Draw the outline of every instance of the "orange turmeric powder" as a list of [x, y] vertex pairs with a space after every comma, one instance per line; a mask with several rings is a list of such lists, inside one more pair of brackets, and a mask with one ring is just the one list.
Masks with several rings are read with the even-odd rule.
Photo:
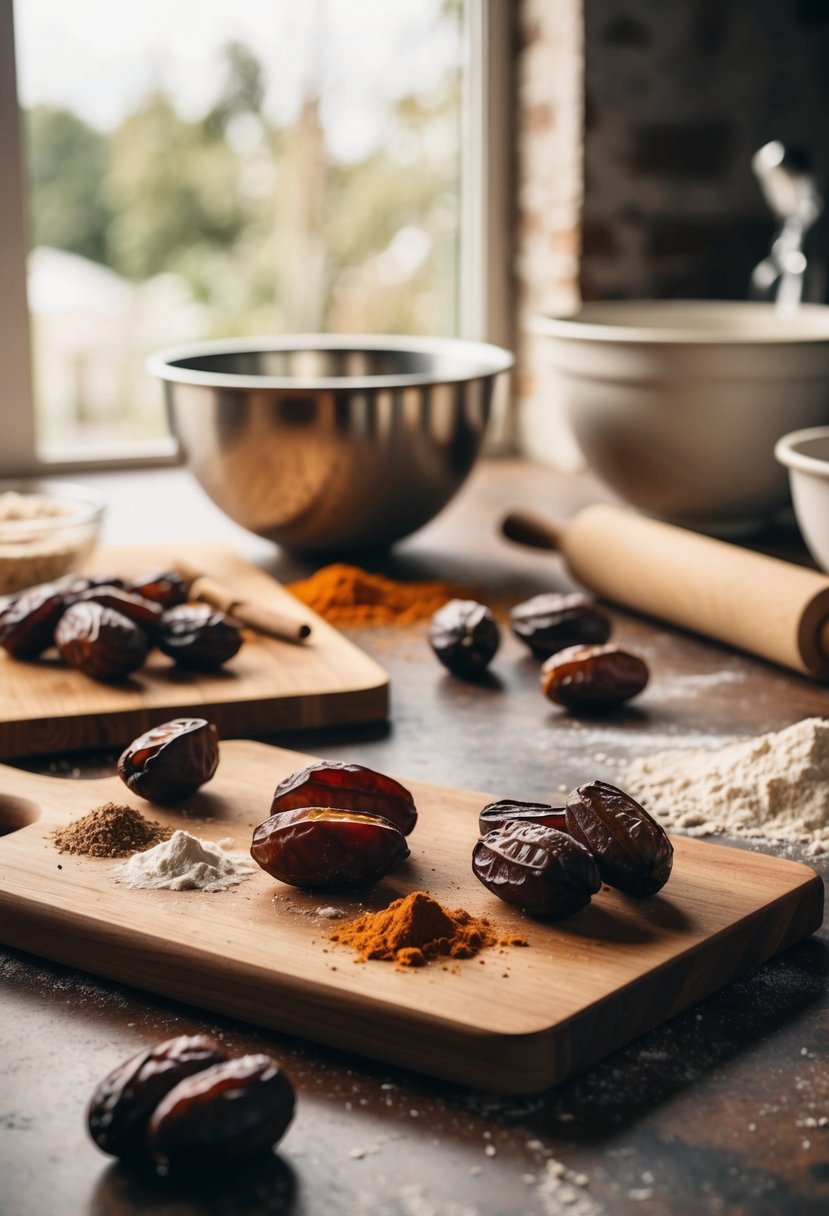
[[335, 563], [321, 568], [308, 578], [287, 584], [287, 589], [309, 607], [332, 623], [348, 625], [405, 625], [428, 619], [448, 600], [455, 598], [470, 599], [469, 590], [441, 580], [418, 582], [399, 581], [343, 563]]
[[380, 911], [367, 913], [347, 923], [331, 936], [331, 940], [354, 948], [362, 960], [377, 959], [395, 962], [403, 966], [421, 966], [437, 956], [459, 959], [472, 957], [482, 949], [497, 944], [497, 935], [487, 917], [476, 918], [463, 909], [448, 910], [426, 892], [417, 891], [395, 901]]

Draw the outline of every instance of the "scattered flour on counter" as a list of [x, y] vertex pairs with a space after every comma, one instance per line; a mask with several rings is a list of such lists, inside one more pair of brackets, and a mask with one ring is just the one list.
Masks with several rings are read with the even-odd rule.
[[246, 880], [257, 867], [245, 854], [225, 852], [222, 846], [198, 838], [185, 831], [177, 830], [169, 839], [151, 849], [136, 854], [114, 871], [117, 878], [127, 886], [135, 888], [163, 888], [177, 890], [197, 889], [211, 891], [220, 891]]
[[780, 731], [714, 749], [700, 748], [665, 751], [632, 761], [620, 776], [620, 785], [641, 802], [666, 827], [679, 829], [689, 835], [727, 834], [740, 837], [804, 844], [813, 855], [829, 851], [829, 720], [810, 717]]

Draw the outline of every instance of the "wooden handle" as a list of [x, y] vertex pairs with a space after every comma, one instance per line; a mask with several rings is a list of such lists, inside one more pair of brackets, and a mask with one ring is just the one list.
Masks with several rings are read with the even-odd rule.
[[513, 511], [505, 516], [501, 524], [501, 529], [504, 536], [512, 541], [530, 547], [558, 551], [562, 543], [562, 529], [552, 522], [527, 512]]
[[579, 512], [563, 527], [561, 549], [571, 572], [583, 584], [604, 597], [807, 674], [829, 679], [829, 579], [820, 573], [609, 505], [593, 505]]
[[266, 635], [293, 642], [302, 642], [310, 636], [311, 626], [258, 602], [237, 599], [226, 587], [207, 576], [200, 575], [193, 578], [188, 591], [190, 597], [210, 604], [233, 617], [242, 624]]

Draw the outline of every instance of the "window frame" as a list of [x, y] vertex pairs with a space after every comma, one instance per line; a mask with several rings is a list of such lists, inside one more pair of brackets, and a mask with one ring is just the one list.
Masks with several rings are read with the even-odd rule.
[[[459, 337], [511, 346], [510, 238], [512, 82], [513, 13], [511, 0], [464, 0], [462, 19], [466, 69], [463, 86], [459, 255]], [[174, 439], [131, 444], [130, 453], [91, 449], [70, 458], [54, 458], [37, 448], [26, 271], [29, 242], [21, 115], [16, 84], [13, 0], [0, 0], [0, 279], [0, 349], [3, 353], [4, 385], [0, 411], [0, 477], [72, 473], [177, 464], [181, 459]], [[510, 445], [509, 411], [504, 409], [494, 425], [490, 446], [500, 450]]]

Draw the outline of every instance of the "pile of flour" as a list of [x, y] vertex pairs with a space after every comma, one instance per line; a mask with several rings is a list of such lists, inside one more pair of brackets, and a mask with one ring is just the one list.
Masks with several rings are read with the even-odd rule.
[[724, 834], [804, 845], [814, 855], [829, 851], [829, 720], [809, 717], [785, 729], [715, 749], [670, 750], [632, 761], [620, 776], [619, 785], [642, 803], [665, 826], [691, 835]]
[[222, 846], [200, 839], [186, 831], [178, 830], [167, 840], [150, 849], [135, 854], [115, 871], [116, 877], [127, 886], [137, 888], [164, 888], [176, 890], [197, 889], [219, 892], [250, 877], [256, 867], [250, 858], [243, 854], [225, 852]]

